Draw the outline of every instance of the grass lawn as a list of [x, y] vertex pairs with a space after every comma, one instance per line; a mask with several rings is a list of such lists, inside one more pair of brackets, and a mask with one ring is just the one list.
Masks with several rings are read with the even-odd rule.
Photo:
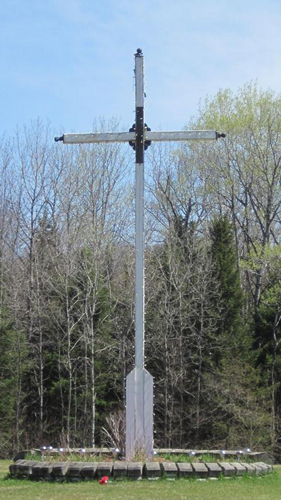
[[277, 466], [274, 473], [267, 476], [251, 478], [246, 476], [241, 479], [225, 479], [214, 481], [209, 480], [204, 482], [189, 480], [168, 481], [164, 480], [156, 481], [148, 481], [144, 480], [136, 482], [118, 481], [102, 486], [98, 482], [70, 483], [56, 483], [34, 482], [27, 480], [10, 479], [6, 478], [10, 462], [2, 460], [0, 464], [0, 500], [118, 500], [207, 500], [281, 500], [281, 467]]

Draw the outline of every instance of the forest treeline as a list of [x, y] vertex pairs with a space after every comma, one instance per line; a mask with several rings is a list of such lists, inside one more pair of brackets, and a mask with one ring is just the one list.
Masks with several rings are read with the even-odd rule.
[[[235, 94], [226, 89], [202, 104], [197, 118], [187, 128], [216, 129], [227, 134], [225, 139], [214, 143], [201, 141], [174, 146], [152, 145], [146, 153], [146, 366], [155, 381], [155, 446], [185, 448], [240, 448], [267, 449], [277, 456], [281, 454], [280, 416], [281, 334], [281, 252], [280, 242], [281, 202], [281, 97], [270, 91], [262, 91], [254, 84], [248, 84]], [[64, 146], [53, 142], [53, 134], [45, 123], [36, 121], [11, 137], [2, 137], [0, 146], [0, 456], [10, 456], [18, 450], [46, 444], [66, 446], [124, 445], [125, 378], [134, 364], [134, 156], [129, 147], [117, 145]], [[115, 130], [117, 123], [98, 125], [97, 130]]]

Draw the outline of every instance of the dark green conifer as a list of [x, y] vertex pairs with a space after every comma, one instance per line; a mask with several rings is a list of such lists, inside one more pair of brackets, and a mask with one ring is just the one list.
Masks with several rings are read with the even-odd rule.
[[238, 270], [236, 251], [232, 226], [227, 216], [223, 216], [214, 220], [210, 229], [211, 247], [211, 254], [213, 266], [213, 271], [214, 283], [218, 288], [220, 298], [219, 303], [214, 304], [217, 314], [218, 319], [217, 324], [217, 335], [222, 341], [226, 336], [227, 346], [231, 348], [240, 343], [241, 335], [245, 337], [242, 330], [242, 317], [243, 295], [240, 283], [239, 268]]

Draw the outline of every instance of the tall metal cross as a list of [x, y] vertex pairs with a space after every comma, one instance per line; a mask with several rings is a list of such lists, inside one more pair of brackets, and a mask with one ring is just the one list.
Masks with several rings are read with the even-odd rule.
[[144, 152], [152, 141], [166, 141], [215, 140], [226, 136], [214, 130], [194, 131], [152, 132], [145, 123], [144, 114], [144, 60], [142, 50], [138, 48], [135, 55], [135, 123], [129, 132], [112, 133], [65, 134], [60, 137], [56, 137], [55, 141], [61, 141], [66, 144], [106, 143], [113, 142], [127, 142], [135, 149], [135, 190], [136, 194], [135, 201], [135, 368], [127, 375], [126, 382], [126, 459], [132, 459], [138, 452], [148, 457], [153, 454], [153, 378], [144, 367], [144, 311], [145, 307], [144, 250]]

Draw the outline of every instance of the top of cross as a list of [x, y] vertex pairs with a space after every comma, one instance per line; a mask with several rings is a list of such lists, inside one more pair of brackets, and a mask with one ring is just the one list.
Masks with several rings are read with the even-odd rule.
[[[226, 137], [225, 133], [220, 133], [215, 130], [190, 130], [167, 132], [157, 132], [151, 131], [144, 122], [144, 119], [142, 123], [143, 135], [143, 141], [146, 145], [151, 143], [151, 141], [178, 141], [201, 140], [215, 140]], [[137, 135], [136, 124], [128, 131], [130, 132], [110, 133], [63, 134], [61, 137], [55, 137], [56, 142], [61, 141], [66, 144], [74, 144], [118, 142], [127, 142], [134, 147]], [[138, 62], [141, 64], [136, 65], [136, 96], [142, 94], [143, 88], [143, 63]], [[135, 55], [136, 62], [140, 57], [143, 58], [143, 54], [142, 49], [137, 48]], [[143, 101], [141, 107], [144, 109]]]

